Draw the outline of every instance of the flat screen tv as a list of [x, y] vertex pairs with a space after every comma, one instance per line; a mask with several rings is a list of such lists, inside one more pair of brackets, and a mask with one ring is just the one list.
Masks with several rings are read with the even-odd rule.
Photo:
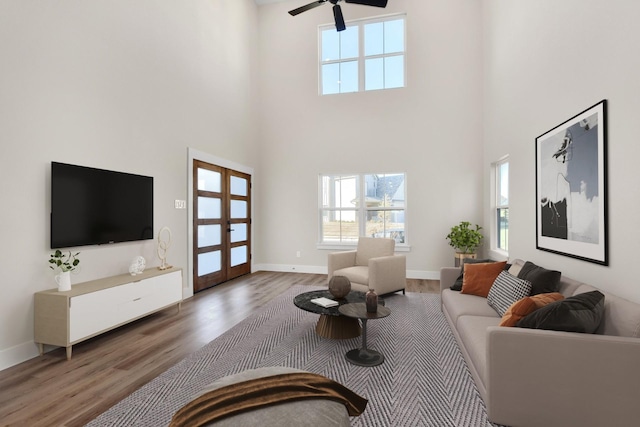
[[151, 177], [68, 164], [51, 162], [51, 249], [90, 245], [95, 245], [153, 239], [153, 178]]

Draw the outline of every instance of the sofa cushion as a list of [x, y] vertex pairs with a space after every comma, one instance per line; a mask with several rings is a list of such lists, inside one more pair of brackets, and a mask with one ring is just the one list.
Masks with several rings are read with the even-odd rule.
[[466, 351], [475, 369], [485, 385], [487, 381], [487, 328], [491, 326], [497, 326], [500, 319], [496, 317], [470, 316], [461, 316], [458, 320], [457, 330]]
[[368, 267], [364, 266], [355, 266], [341, 269], [334, 271], [334, 276], [343, 276], [348, 278], [350, 282], [364, 285], [368, 286], [369, 282], [369, 271]]
[[463, 284], [461, 292], [463, 294], [468, 294], [480, 296], [486, 298], [493, 283], [500, 273], [506, 267], [506, 261], [501, 262], [470, 264], [464, 264], [464, 273]]
[[547, 305], [526, 316], [517, 323], [516, 326], [526, 328], [553, 330], [571, 332], [596, 333], [604, 315], [604, 305], [605, 295], [598, 291], [592, 291], [573, 296]]
[[502, 317], [500, 324], [500, 326], [510, 327], [515, 326], [518, 321], [534, 311], [545, 306], [546, 305], [565, 298], [561, 293], [557, 292], [555, 293], [548, 293], [525, 297], [515, 302], [510, 306]]
[[558, 292], [561, 272], [553, 270], [548, 270], [531, 262], [527, 261], [522, 267], [518, 274], [518, 278], [528, 280], [532, 283], [531, 295], [537, 295], [535, 294]]
[[502, 317], [510, 306], [515, 302], [529, 295], [532, 285], [530, 281], [518, 278], [505, 271], [501, 271], [490, 288], [487, 298], [487, 303]]
[[469, 264], [484, 263], [493, 262], [492, 260], [488, 259], [463, 258], [460, 270], [460, 273], [454, 284], [449, 288], [456, 291], [461, 291], [463, 282], [464, 272], [464, 265], [468, 263]]
[[497, 313], [491, 307], [486, 304], [486, 299], [478, 296], [461, 294], [459, 292], [448, 289], [444, 289], [441, 293], [442, 303], [453, 324], [457, 326], [457, 319], [461, 316], [465, 315], [489, 317], [493, 317], [499, 320]]

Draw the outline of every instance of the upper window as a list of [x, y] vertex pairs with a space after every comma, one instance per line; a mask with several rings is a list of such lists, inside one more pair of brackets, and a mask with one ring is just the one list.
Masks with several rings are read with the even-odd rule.
[[319, 30], [320, 34], [320, 93], [324, 95], [405, 87], [405, 15], [394, 15], [380, 18], [349, 22], [345, 31], [337, 32], [334, 25], [321, 26]]
[[394, 238], [397, 244], [406, 244], [405, 212], [406, 208], [405, 174], [363, 174], [341, 175], [321, 175], [319, 184], [320, 228], [320, 244], [349, 243], [355, 243], [361, 236]]
[[509, 208], [509, 164], [508, 159], [499, 160], [495, 165], [495, 180], [496, 184], [495, 197], [495, 202], [496, 236], [495, 234], [496, 249], [508, 252]]

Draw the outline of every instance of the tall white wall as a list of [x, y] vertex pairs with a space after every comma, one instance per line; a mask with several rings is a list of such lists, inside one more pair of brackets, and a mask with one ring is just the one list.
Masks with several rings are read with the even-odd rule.
[[[635, 301], [640, 301], [640, 288], [635, 277], [636, 250], [640, 237], [638, 222], [639, 200], [636, 193], [640, 180], [637, 164], [640, 154], [636, 116], [640, 110], [640, 57], [638, 53], [640, 3], [632, 0], [537, 0], [533, 1], [483, 0], [484, 64], [484, 176], [489, 177], [489, 164], [507, 153], [510, 157], [510, 256], [530, 260], [549, 268], [558, 269], [568, 276], [590, 283]], [[606, 267], [536, 250], [535, 221], [535, 138], [602, 99], [608, 99], [608, 210], [610, 266]], [[485, 207], [485, 223], [490, 220], [488, 203]], [[485, 200], [489, 200], [489, 184], [485, 188]]]
[[[174, 199], [187, 200], [187, 146], [252, 167], [256, 160], [253, 107], [255, 94], [254, 81], [257, 35], [257, 8], [253, 0], [138, 0], [84, 1], [73, 0], [45, 1], [0, 1], [0, 222], [2, 241], [0, 248], [0, 325], [0, 369], [38, 354], [33, 343], [33, 293], [56, 287], [49, 267], [50, 161], [57, 161], [152, 176], [155, 180], [155, 233], [165, 225], [173, 231], [173, 244], [169, 252], [169, 263], [187, 269], [187, 210], [174, 210]], [[82, 270], [71, 279], [75, 283], [127, 272], [131, 260], [138, 255], [146, 257], [148, 266], [158, 266], [154, 241], [79, 248]]]
[[402, 89], [324, 96], [318, 96], [318, 25], [334, 22], [331, 7], [327, 4], [294, 17], [286, 12], [302, 4], [299, 0], [261, 6], [259, 16], [259, 85], [262, 100], [259, 110], [259, 131], [261, 143], [260, 179], [255, 189], [265, 213], [254, 218], [261, 231], [254, 262], [272, 268], [326, 271], [327, 250], [318, 250], [318, 175], [322, 173], [360, 173], [403, 172], [407, 173], [408, 219], [411, 251], [407, 253], [407, 269], [416, 276], [437, 277], [440, 266], [453, 264], [453, 251], [445, 239], [450, 227], [461, 220], [482, 222], [482, 157], [481, 2], [469, 0], [392, 0], [385, 10], [345, 3], [341, 6], [346, 20], [399, 12], [407, 13], [407, 87]]

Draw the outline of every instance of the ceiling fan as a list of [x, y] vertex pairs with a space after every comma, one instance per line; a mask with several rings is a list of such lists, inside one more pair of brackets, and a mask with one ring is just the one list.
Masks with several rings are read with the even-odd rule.
[[343, 1], [346, 3], [351, 3], [370, 6], [385, 8], [387, 4], [388, 0], [316, 0], [316, 1], [290, 11], [289, 12], [290, 15], [294, 16], [317, 7], [327, 2], [333, 4], [333, 12], [337, 31], [342, 31], [346, 29], [346, 27], [339, 2]]

